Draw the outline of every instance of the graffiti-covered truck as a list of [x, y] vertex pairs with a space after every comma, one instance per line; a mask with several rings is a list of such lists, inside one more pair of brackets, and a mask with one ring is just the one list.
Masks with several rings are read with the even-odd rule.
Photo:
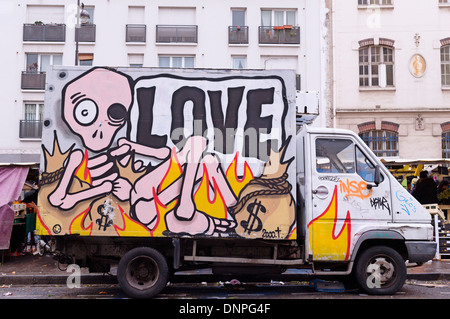
[[145, 298], [158, 294], [167, 284], [174, 273], [185, 269], [209, 268], [218, 275], [279, 274], [290, 268], [308, 268], [314, 276], [339, 275], [355, 279], [361, 288], [372, 294], [392, 294], [401, 288], [406, 278], [405, 262], [422, 263], [434, 258], [436, 249], [430, 215], [394, 178], [359, 137], [351, 131], [315, 128], [305, 125], [297, 132], [296, 116], [306, 106], [298, 104], [294, 72], [286, 70], [244, 70], [121, 68], [96, 67], [92, 68], [55, 67], [47, 76], [43, 124], [41, 173], [36, 232], [48, 242], [61, 262], [78, 264], [94, 272], [108, 272], [112, 264], [117, 266], [117, 276], [121, 287], [130, 297]]

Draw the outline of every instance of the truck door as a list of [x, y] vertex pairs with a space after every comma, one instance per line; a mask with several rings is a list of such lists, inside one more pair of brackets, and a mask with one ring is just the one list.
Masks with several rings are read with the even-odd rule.
[[392, 221], [389, 181], [383, 179], [381, 183], [375, 187], [374, 183], [375, 177], [375, 162], [368, 157], [351, 136], [323, 136], [316, 134], [311, 134], [312, 157], [311, 170], [312, 219], [308, 225], [309, 231], [310, 246], [315, 260], [347, 260], [350, 255], [352, 236], [370, 223], [375, 224], [381, 221]]

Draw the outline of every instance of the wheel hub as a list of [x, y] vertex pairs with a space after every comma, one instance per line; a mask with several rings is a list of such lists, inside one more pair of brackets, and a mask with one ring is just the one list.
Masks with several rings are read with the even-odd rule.
[[381, 283], [385, 283], [387, 282], [393, 277], [395, 269], [392, 263], [385, 259], [387, 258], [380, 257], [379, 258], [375, 258], [369, 265], [367, 269], [368, 274], [373, 275], [378, 277]]
[[147, 257], [141, 256], [136, 258], [130, 262], [127, 268], [127, 279], [131, 286], [138, 289], [142, 290], [147, 289], [155, 284], [157, 280], [159, 275], [158, 268], [154, 260]]

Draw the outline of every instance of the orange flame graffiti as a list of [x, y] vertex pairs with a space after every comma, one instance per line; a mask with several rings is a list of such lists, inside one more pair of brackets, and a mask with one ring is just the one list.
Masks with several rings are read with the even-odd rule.
[[208, 172], [205, 164], [203, 164], [203, 174], [201, 182], [197, 190], [194, 195], [194, 201], [196, 206], [198, 210], [204, 212], [213, 217], [222, 219], [226, 219], [228, 214], [226, 205], [222, 194], [216, 182], [215, 178], [212, 178], [213, 198], [211, 200], [211, 193], [210, 180]]
[[115, 230], [119, 236], [139, 236], [146, 237], [150, 236], [150, 230], [146, 227], [132, 219], [124, 211], [120, 205], [118, 205], [121, 215], [123, 219], [123, 228], [118, 227], [117, 225], [113, 225]]
[[244, 170], [243, 175], [240, 179], [237, 172], [237, 164], [238, 160], [239, 152], [237, 152], [232, 162], [228, 168], [226, 172], [226, 176], [227, 180], [233, 191], [238, 198], [240, 191], [248, 184], [248, 182], [254, 178], [253, 172], [251, 170], [246, 160], [244, 164]]
[[165, 215], [169, 212], [174, 209], [179, 200], [175, 199], [170, 202], [166, 205], [159, 200], [158, 194], [168, 187], [174, 182], [182, 175], [183, 171], [178, 159], [175, 148], [173, 148], [168, 170], [162, 180], [158, 187], [158, 193], [154, 188], [152, 189], [154, 202], [156, 208], [157, 214], [157, 218], [156, 223], [150, 233], [150, 236], [163, 236], [163, 232], [167, 230], [167, 226], [165, 222]]
[[87, 166], [88, 162], [88, 153], [86, 149], [84, 155], [82, 162], [75, 172], [75, 176], [79, 178], [80, 180], [85, 182], [91, 185], [92, 184], [92, 180], [90, 172]]
[[91, 208], [92, 207], [88, 207], [87, 209], [75, 217], [72, 221], [69, 227], [70, 233], [71, 234], [78, 234], [82, 236], [90, 236], [92, 232], [93, 227], [93, 223], [92, 222], [86, 227], [83, 226], [83, 222], [85, 217], [89, 212]]
[[350, 212], [348, 211], [342, 228], [336, 236], [336, 229], [338, 209], [338, 197], [337, 186], [336, 186], [330, 203], [326, 210], [319, 216], [313, 220], [308, 224], [309, 232], [309, 240], [311, 249], [313, 253], [314, 260], [348, 260], [349, 256], [351, 236], [351, 223]]

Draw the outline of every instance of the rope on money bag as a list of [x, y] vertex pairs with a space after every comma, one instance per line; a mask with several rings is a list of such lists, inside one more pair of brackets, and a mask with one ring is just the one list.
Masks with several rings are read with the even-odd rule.
[[65, 167], [61, 167], [61, 168], [53, 172], [47, 173], [48, 172], [43, 172], [42, 175], [42, 177], [39, 183], [42, 186], [48, 184], [50, 184], [62, 178], [62, 176], [64, 172]]
[[288, 176], [286, 173], [281, 176], [282, 177], [269, 179], [265, 178], [257, 177], [250, 181], [246, 186], [247, 187], [251, 185], [258, 185], [267, 189], [263, 189], [254, 191], [248, 194], [241, 198], [235, 206], [229, 208], [230, 213], [237, 214], [245, 205], [249, 200], [255, 197], [261, 196], [278, 195], [282, 195], [290, 193], [292, 189], [292, 185], [286, 180]]

